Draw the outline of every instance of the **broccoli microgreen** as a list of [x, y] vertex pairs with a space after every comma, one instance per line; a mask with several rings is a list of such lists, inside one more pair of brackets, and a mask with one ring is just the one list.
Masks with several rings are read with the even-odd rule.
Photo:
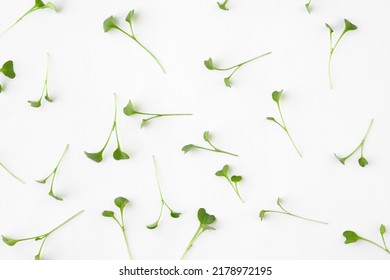
[[9, 168], [7, 168], [4, 164], [0, 162], [0, 166], [9, 174], [14, 178], [23, 184], [25, 184], [24, 181], [17, 176], [12, 172], [11, 172]]
[[194, 149], [200, 149], [214, 152], [227, 154], [229, 155], [238, 157], [238, 155], [222, 150], [221, 150], [217, 148], [211, 143], [210, 138], [211, 140], [211, 135], [208, 130], [203, 133], [203, 137], [204, 141], [208, 143], [212, 148], [213, 149], [199, 146], [198, 145], [190, 144], [185, 145], [182, 149], [183, 152], [186, 153]]
[[204, 64], [207, 69], [211, 70], [224, 71], [228, 71], [234, 69], [232, 73], [227, 77], [224, 78], [224, 80], [225, 86], [230, 87], [231, 87], [231, 80], [230, 80], [237, 70], [239, 69], [246, 64], [253, 61], [265, 56], [271, 54], [271, 52], [266, 52], [268, 53], [263, 54], [251, 59], [228, 68], [219, 68], [214, 65], [212, 58], [208, 58], [210, 59], [204, 61]]
[[26, 12], [9, 27], [4, 31], [1, 33], [0, 34], [1, 35], [5, 33], [15, 26], [17, 24], [28, 15], [33, 12], [37, 10], [44, 9], [48, 8], [58, 13], [58, 11], [56, 7], [52, 2], [47, 2], [46, 5], [43, 1], [39, 0], [35, 0], [35, 3], [33, 7]]
[[141, 124], [141, 128], [145, 126], [146, 125], [148, 121], [161, 117], [180, 116], [192, 116], [192, 114], [183, 113], [175, 114], [168, 114], [152, 113], [148, 113], [137, 111], [134, 106], [130, 99], [127, 105], [123, 109], [124, 114], [128, 116], [136, 115], [136, 114], [140, 115], [149, 116], [151, 117], [144, 119], [143, 118]]
[[345, 26], [343, 31], [340, 36], [337, 40], [335, 44], [333, 46], [333, 34], [334, 30], [333, 29], [330, 25], [326, 23], [325, 26], [328, 28], [330, 37], [330, 46], [328, 64], [328, 77], [330, 89], [332, 89], [333, 85], [331, 75], [331, 63], [333, 55], [334, 52], [339, 43], [342, 38], [347, 32], [355, 30], [359, 28], [346, 19], [344, 19], [344, 22]]
[[85, 151], [86, 156], [90, 159], [94, 161], [100, 163], [103, 159], [103, 153], [107, 146], [111, 137], [113, 132], [115, 131], [115, 135], [117, 144], [117, 149], [113, 152], [113, 156], [115, 160], [122, 160], [129, 159], [129, 155], [122, 151], [121, 148], [119, 141], [118, 131], [117, 124], [117, 104], [116, 95], [114, 92], [114, 117], [113, 124], [110, 131], [108, 138], [102, 149], [98, 152], [94, 153], [90, 153]]
[[244, 202], [239, 192], [238, 185], [238, 183], [242, 181], [243, 177], [239, 175], [234, 175], [230, 177], [229, 172], [229, 164], [228, 166], [227, 164], [223, 166], [223, 168], [215, 173], [216, 176], [223, 177], [227, 180], [243, 204]]
[[340, 157], [335, 154], [334, 154], [337, 159], [344, 165], [345, 165], [345, 161], [354, 154], [360, 149], [360, 157], [358, 160], [358, 162], [361, 167], [365, 167], [368, 163], [367, 159], [363, 156], [364, 145], [367, 137], [371, 129], [373, 122], [373, 118], [370, 123], [369, 127], [363, 139], [360, 143], [350, 154], [345, 157]]
[[379, 229], [379, 230], [383, 244], [383, 246], [382, 246], [375, 242], [368, 239], [364, 238], [360, 236], [354, 232], [349, 230], [343, 232], [343, 236], [345, 237], [345, 244], [355, 243], [356, 242], [360, 240], [368, 242], [380, 248], [386, 252], [390, 254], [390, 252], [387, 246], [384, 236], [386, 232], [386, 227], [382, 223]]
[[230, 10], [225, 6], [227, 5], [229, 0], [225, 0], [222, 2], [217, 2], [218, 5], [220, 9], [225, 10]]
[[125, 19], [125, 21], [129, 23], [130, 29], [131, 34], [125, 31], [118, 26], [115, 22], [115, 20], [113, 16], [108, 17], [104, 22], [103, 25], [104, 32], [108, 32], [112, 29], [116, 29], [123, 33], [133, 40], [140, 46], [148, 53], [152, 56], [152, 57], [158, 64], [163, 72], [164, 73], [166, 73], [165, 69], [155, 55], [137, 39], [133, 30], [133, 23], [132, 21], [135, 15], [135, 11], [131, 10], [127, 15]]
[[280, 100], [282, 96], [283, 90], [279, 90], [281, 91], [274, 91], [272, 94], [272, 99], [276, 102], [281, 120], [281, 123], [277, 121], [276, 120], [274, 117], [267, 117], [266, 119], [271, 121], [277, 124], [278, 125], [285, 131], [294, 147], [301, 158], [302, 156], [302, 155], [299, 150], [292, 138], [286, 125], [284, 119], [281, 109], [280, 104]]
[[57, 230], [63, 226], [82, 213], [85, 210], [82, 210], [77, 213], [53, 229], [48, 232], [44, 234], [39, 235], [27, 238], [17, 239], [12, 238], [5, 236], [2, 235], [2, 239], [4, 243], [5, 243], [9, 246], [13, 246], [17, 243], [22, 241], [33, 240], [38, 241], [42, 240], [42, 242], [38, 252], [35, 256], [35, 260], [41, 260], [41, 255], [43, 247], [48, 237]]
[[305, 4], [306, 9], [309, 14], [311, 13], [311, 7], [310, 7], [312, 0], [309, 0], [309, 2]]
[[43, 98], [50, 103], [54, 101], [52, 100], [54, 99], [50, 98], [48, 90], [48, 80], [49, 62], [49, 54], [47, 54], [46, 68], [46, 72], [44, 84], [43, 88], [42, 93], [39, 99], [36, 101], [29, 100], [28, 103], [30, 103], [31, 106], [35, 108], [39, 108], [41, 106], [41, 102]]
[[121, 229], [122, 233], [123, 234], [129, 259], [133, 259], [132, 258], [128, 241], [125, 227], [124, 218], [124, 209], [129, 202], [129, 200], [123, 197], [116, 197], [114, 201], [115, 205], [119, 208], [120, 212], [120, 217], [121, 215], [120, 221], [117, 219], [114, 212], [110, 210], [106, 210], [102, 212], [102, 216], [114, 219]]
[[261, 210], [259, 214], [259, 216], [262, 222], [264, 220], [266, 213], [277, 213], [287, 215], [305, 220], [318, 223], [324, 224], [328, 224], [329, 223], [317, 220], [307, 218], [293, 214], [285, 209], [282, 205], [281, 203], [281, 199], [279, 197], [277, 200], [277, 204], [282, 211], [276, 210]]
[[214, 223], [216, 221], [216, 217], [213, 215], [208, 214], [204, 208], [200, 208], [197, 215], [199, 220], [200, 224], [195, 234], [187, 246], [185, 251], [181, 257], [181, 259], [185, 259], [184, 258], [197, 239], [201, 234], [207, 230], [214, 230], [216, 229], [210, 226], [210, 225]]
[[147, 226], [148, 229], [155, 229], [159, 224], [159, 222], [162, 216], [163, 208], [165, 206], [167, 207], [170, 212], [170, 216], [173, 218], [179, 218], [181, 214], [180, 212], [177, 212], [173, 210], [172, 209], [166, 202], [162, 194], [161, 188], [157, 171], [157, 164], [154, 156], [153, 155], [154, 171], [156, 180], [158, 188], [160, 199], [160, 210], [159, 215], [156, 221], [153, 223]]
[[[11, 79], [14, 79], [16, 75], [14, 71], [14, 68], [13, 61], [9, 60], [3, 64], [2, 68], [0, 68], [0, 73], [2, 73], [7, 77]], [[0, 94], [3, 90], [3, 87], [0, 83]]]
[[37, 180], [35, 181], [41, 184], [46, 184], [47, 180], [51, 179], [49, 195], [58, 200], [60, 201], [64, 200], [62, 198], [54, 194], [53, 188], [55, 179], [57, 174], [58, 169], [68, 149], [69, 145], [70, 144], [67, 144], [57, 164], [54, 169], [48, 176], [43, 179], [39, 180]]

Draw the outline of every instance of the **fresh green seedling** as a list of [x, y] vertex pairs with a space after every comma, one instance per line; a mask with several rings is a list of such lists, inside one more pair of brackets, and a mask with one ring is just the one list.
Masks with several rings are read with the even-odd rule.
[[0, 166], [9, 174], [14, 178], [23, 184], [25, 184], [24, 181], [17, 176], [8, 168], [2, 163], [0, 161]]
[[343, 31], [340, 36], [337, 40], [335, 44], [333, 46], [333, 34], [334, 30], [333, 29], [330, 25], [326, 23], [325, 26], [329, 29], [330, 41], [330, 47], [328, 63], [328, 77], [330, 89], [332, 89], [333, 85], [331, 75], [331, 63], [333, 55], [334, 52], [339, 43], [342, 38], [347, 32], [355, 30], [359, 28], [346, 19], [344, 19], [345, 26]]
[[225, 6], [227, 5], [229, 0], [225, 0], [222, 2], [217, 2], [218, 5], [220, 9], [225, 10], [230, 10]]
[[365, 167], [368, 163], [367, 159], [364, 157], [363, 153], [364, 149], [364, 145], [367, 137], [371, 129], [373, 122], [373, 118], [370, 123], [369, 127], [363, 139], [360, 143], [350, 154], [345, 157], [340, 157], [335, 154], [334, 154], [337, 159], [344, 165], [345, 165], [345, 161], [358, 151], [360, 148], [360, 157], [358, 160], [358, 162], [361, 167]]
[[41, 96], [40, 97], [37, 101], [33, 101], [29, 100], [28, 103], [30, 103], [31, 106], [35, 108], [39, 108], [41, 106], [41, 102], [43, 98], [50, 103], [54, 101], [52, 100], [54, 99], [50, 98], [48, 88], [48, 81], [49, 63], [49, 54], [47, 54], [46, 68], [46, 72], [44, 84]]
[[348, 231], [344, 231], [343, 235], [345, 238], [345, 244], [355, 243], [356, 242], [360, 240], [368, 242], [380, 248], [386, 252], [390, 254], [390, 252], [387, 246], [384, 236], [386, 232], [386, 228], [385, 225], [381, 224], [379, 231], [382, 239], [383, 245], [384, 246], [382, 246], [375, 242], [368, 239], [362, 237], [355, 233], [355, 232], [347, 230]]
[[160, 197], [160, 210], [159, 215], [156, 221], [153, 223], [147, 226], [148, 229], [155, 229], [159, 224], [159, 222], [162, 216], [163, 208], [165, 205], [170, 212], [170, 216], [173, 218], [179, 218], [181, 214], [180, 212], [177, 212], [173, 210], [172, 209], [166, 202], [166, 201], [163, 196], [162, 193], [160, 184], [157, 171], [157, 164], [154, 156], [153, 155], [153, 159], [155, 176], [157, 184]]
[[307, 218], [293, 214], [285, 209], [281, 204], [281, 200], [279, 197], [277, 200], [277, 204], [281, 209], [283, 211], [275, 210], [261, 210], [259, 214], [259, 216], [262, 222], [264, 219], [266, 214], [269, 213], [277, 213], [287, 215], [305, 220], [318, 223], [324, 224], [328, 224], [329, 223], [317, 220]]
[[103, 25], [104, 32], [108, 32], [112, 29], [116, 29], [126, 35], [133, 40], [140, 46], [148, 53], [150, 54], [153, 59], [157, 62], [164, 74], [165, 73], [166, 73], [165, 69], [155, 55], [137, 39], [133, 30], [133, 23], [132, 21], [135, 16], [135, 11], [131, 10], [127, 15], [125, 19], [125, 21], [129, 23], [130, 29], [131, 34], [125, 31], [118, 26], [115, 22], [115, 20], [113, 16], [108, 17], [104, 22]]
[[209, 131], [205, 131], [203, 134], [203, 137], [204, 141], [208, 143], [212, 148], [212, 149], [192, 144], [185, 145], [182, 149], [183, 152], [186, 153], [194, 149], [200, 149], [214, 152], [227, 154], [229, 155], [238, 157], [238, 155], [225, 151], [221, 150], [217, 148], [212, 144], [210, 140], [211, 138]]
[[182, 114], [184, 113], [176, 114], [168, 114], [152, 113], [148, 113], [137, 111], [134, 106], [130, 99], [128, 103], [123, 109], [124, 114], [128, 116], [136, 115], [136, 114], [140, 115], [149, 116], [151, 117], [144, 119], [143, 118], [141, 124], [141, 128], [145, 126], [146, 125], [148, 121], [161, 117], [180, 116], [192, 116], [192, 114]]
[[43, 247], [48, 237], [57, 230], [63, 226], [82, 213], [85, 210], [82, 210], [77, 213], [56, 227], [48, 232], [44, 234], [39, 235], [27, 238], [17, 239], [12, 238], [5, 236], [2, 235], [2, 238], [3, 242], [10, 246], [14, 246], [17, 243], [22, 241], [33, 240], [38, 241], [42, 240], [38, 253], [35, 256], [35, 260], [41, 260], [41, 255]]
[[58, 200], [60, 201], [64, 200], [62, 198], [54, 194], [53, 188], [55, 179], [57, 174], [58, 169], [68, 149], [69, 145], [70, 144], [67, 144], [57, 164], [54, 169], [48, 176], [43, 179], [39, 180], [36, 181], [41, 184], [46, 184], [46, 182], [50, 179], [51, 179], [49, 195]]
[[114, 92], [114, 120], [107, 140], [102, 149], [98, 152], [94, 153], [90, 153], [85, 151], [86, 156], [90, 159], [94, 161], [100, 163], [103, 159], [103, 153], [107, 146], [111, 137], [113, 132], [115, 131], [116, 140], [117, 144], [117, 149], [113, 152], [113, 156], [115, 160], [122, 160], [129, 159], [129, 155], [122, 151], [121, 148], [119, 141], [118, 131], [117, 124], [117, 106], [116, 95]]
[[231, 79], [235, 72], [243, 66], [251, 62], [260, 58], [268, 55], [272, 53], [270, 52], [266, 52], [268, 53], [263, 54], [251, 59], [228, 68], [219, 68], [214, 65], [212, 58], [208, 58], [210, 59], [204, 61], [204, 65], [205, 65], [207, 69], [211, 70], [224, 71], [228, 71], [234, 69], [232, 73], [227, 77], [224, 78], [224, 82], [226, 87], [231, 87]]
[[[2, 68], [0, 68], [0, 73], [2, 73], [7, 77], [11, 79], [14, 79], [16, 75], [14, 71], [14, 68], [13, 61], [9, 60], [3, 64]], [[3, 87], [0, 83], [0, 94], [3, 90]]]
[[244, 201], [241, 196], [238, 187], [238, 183], [242, 181], [243, 177], [239, 175], [234, 175], [230, 177], [228, 173], [229, 173], [229, 165], [224, 165], [222, 169], [216, 172], [215, 175], [221, 177], [225, 177], [226, 179], [229, 183], [238, 197], [241, 201], [243, 204], [244, 202]]
[[133, 259], [132, 258], [128, 241], [125, 227], [124, 218], [124, 209], [129, 202], [129, 200], [123, 197], [116, 197], [114, 201], [115, 205], [119, 208], [120, 212], [120, 217], [121, 215], [120, 221], [117, 219], [114, 212], [110, 210], [106, 210], [101, 213], [105, 217], [113, 218], [117, 224], [118, 224], [121, 229], [122, 233], [123, 234], [129, 259]]
[[311, 7], [310, 7], [312, 0], [309, 0], [309, 2], [305, 4], [306, 9], [309, 14], [311, 13]]
[[32, 13], [37, 10], [44, 9], [48, 8], [58, 13], [58, 11], [56, 7], [52, 2], [47, 2], [46, 5], [43, 1], [39, 0], [35, 0], [35, 5], [21, 16], [21, 17], [14, 22], [11, 26], [1, 33], [0, 32], [0, 36], [8, 31], [12, 28], [28, 15], [31, 13]]
[[281, 109], [280, 104], [280, 100], [282, 96], [283, 90], [279, 90], [281, 91], [274, 91], [272, 94], [272, 99], [276, 102], [281, 120], [281, 123], [277, 121], [276, 120], [274, 117], [267, 117], [266, 119], [271, 121], [277, 124], [278, 125], [285, 131], [294, 147], [301, 158], [302, 156], [302, 155], [291, 136], [289, 131], [285, 123], [283, 115]]
[[216, 217], [213, 215], [208, 214], [204, 208], [200, 208], [197, 215], [199, 220], [200, 224], [195, 234], [187, 246], [185, 251], [181, 257], [181, 259], [185, 259], [184, 258], [197, 239], [201, 234], [207, 230], [214, 230], [216, 229], [210, 226], [210, 225], [214, 223], [216, 221]]

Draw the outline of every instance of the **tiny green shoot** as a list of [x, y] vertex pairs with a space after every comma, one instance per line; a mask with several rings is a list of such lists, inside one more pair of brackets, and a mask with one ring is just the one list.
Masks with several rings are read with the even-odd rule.
[[30, 103], [31, 106], [35, 108], [39, 108], [41, 106], [41, 102], [43, 98], [50, 103], [54, 101], [52, 100], [54, 99], [50, 98], [48, 88], [48, 81], [49, 63], [49, 54], [47, 54], [46, 68], [46, 72], [44, 84], [42, 92], [40, 97], [38, 100], [34, 101], [29, 100], [28, 103]]
[[243, 66], [251, 62], [260, 58], [268, 55], [272, 53], [271, 52], [267, 52], [267, 53], [260, 55], [244, 62], [238, 64], [231, 67], [225, 68], [219, 68], [215, 66], [213, 61], [212, 58], [208, 58], [210, 59], [204, 61], [204, 64], [207, 69], [211, 70], [224, 71], [228, 71], [234, 69], [231, 74], [227, 77], [224, 78], [224, 82], [226, 87], [231, 87], [231, 79], [235, 72]]
[[51, 179], [49, 195], [54, 198], [60, 201], [64, 200], [60, 197], [54, 194], [53, 188], [55, 179], [57, 174], [58, 169], [68, 149], [69, 145], [70, 144], [67, 144], [57, 164], [54, 169], [48, 176], [43, 179], [39, 180], [37, 180], [35, 181], [41, 184], [46, 184], [46, 182], [50, 179]]
[[277, 204], [282, 211], [276, 210], [261, 210], [259, 214], [259, 216], [262, 222], [264, 219], [266, 214], [269, 213], [277, 213], [287, 215], [305, 220], [318, 223], [324, 224], [328, 224], [329, 223], [317, 220], [307, 218], [293, 214], [285, 209], [282, 205], [281, 203], [281, 199], [279, 197], [277, 200]]
[[133, 40], [140, 46], [156, 61], [163, 72], [164, 73], [166, 73], [165, 69], [155, 55], [146, 47], [138, 40], [133, 30], [133, 23], [132, 21], [135, 16], [135, 11], [131, 10], [127, 15], [125, 19], [125, 21], [129, 23], [130, 29], [131, 34], [125, 31], [118, 26], [115, 22], [115, 20], [113, 16], [108, 17], [104, 22], [103, 25], [104, 32], [108, 32], [112, 29], [116, 29], [126, 35]]
[[345, 237], [345, 242], [343, 243], [347, 244], [354, 243], [360, 240], [368, 242], [380, 248], [389, 254], [390, 254], [390, 252], [387, 246], [384, 236], [386, 232], [386, 227], [382, 223], [379, 229], [379, 230], [381, 237], [383, 245], [383, 246], [371, 240], [364, 238], [360, 236], [354, 232], [349, 230], [343, 232], [343, 236]]
[[309, 2], [305, 4], [306, 9], [309, 14], [311, 13], [311, 7], [310, 7], [312, 0], [309, 0]]
[[204, 141], [208, 143], [211, 147], [211, 148], [202, 147], [197, 145], [192, 144], [188, 144], [183, 147], [182, 150], [185, 154], [186, 153], [194, 149], [200, 149], [214, 152], [227, 154], [229, 155], [238, 157], [238, 155], [216, 148], [211, 142], [211, 135], [208, 130], [203, 133], [203, 137]]
[[199, 220], [200, 224], [195, 234], [187, 246], [185, 251], [181, 257], [181, 259], [185, 259], [184, 258], [197, 239], [201, 234], [207, 230], [214, 230], [216, 229], [210, 226], [210, 225], [214, 223], [216, 221], [216, 217], [213, 215], [208, 214], [204, 208], [200, 208], [197, 215]]
[[82, 213], [85, 210], [82, 210], [77, 213], [53, 229], [48, 232], [44, 234], [39, 235], [27, 238], [18, 239], [12, 238], [5, 236], [2, 235], [2, 239], [4, 243], [5, 243], [9, 246], [13, 246], [17, 243], [22, 241], [33, 240], [38, 241], [42, 240], [42, 242], [38, 252], [35, 256], [35, 260], [41, 260], [41, 255], [43, 247], [48, 237], [57, 230], [63, 226]]
[[[11, 59], [3, 64], [2, 68], [0, 68], [0, 73], [2, 73], [7, 77], [11, 79], [14, 79], [16, 75], [14, 71], [14, 67], [13, 62]], [[3, 87], [0, 83], [0, 94], [3, 90]]]
[[86, 156], [90, 159], [94, 161], [100, 163], [103, 159], [103, 153], [107, 146], [111, 137], [113, 132], [115, 131], [115, 135], [117, 144], [117, 149], [113, 152], [113, 156], [115, 160], [122, 160], [129, 159], [129, 155], [122, 151], [121, 148], [119, 141], [118, 131], [117, 124], [117, 104], [116, 95], [114, 92], [114, 117], [113, 124], [110, 131], [108, 138], [102, 149], [98, 152], [94, 153], [87, 152], [85, 151]]
[[244, 202], [239, 192], [238, 185], [238, 183], [242, 181], [243, 177], [239, 175], [234, 175], [230, 177], [229, 172], [229, 165], [224, 165], [223, 168], [215, 173], [216, 176], [223, 177], [227, 180], [238, 197], [241, 201], [243, 204]]
[[121, 229], [122, 233], [123, 234], [129, 259], [133, 259], [132, 258], [128, 241], [125, 227], [124, 218], [124, 209], [129, 202], [129, 200], [123, 197], [116, 197], [114, 201], [115, 205], [119, 208], [120, 212], [120, 217], [121, 215], [120, 221], [117, 219], [114, 212], [110, 210], [106, 210], [102, 212], [102, 216], [114, 219]]
[[373, 118], [370, 123], [369, 127], [363, 139], [360, 143], [350, 154], [345, 157], [340, 157], [335, 154], [334, 154], [337, 159], [344, 165], [345, 165], [345, 161], [358, 151], [360, 148], [360, 157], [358, 160], [358, 162], [361, 167], [365, 167], [368, 163], [367, 159], [364, 157], [363, 153], [364, 149], [364, 145], [367, 137], [371, 129], [373, 122]]
[[43, 1], [39, 0], [35, 0], [35, 5], [30, 9], [26, 12], [9, 27], [1, 33], [0, 32], [0, 36], [2, 35], [11, 29], [28, 15], [33, 12], [37, 10], [44, 9], [48, 8], [58, 13], [58, 11], [56, 7], [52, 2], [47, 2], [46, 5]]
[[280, 104], [280, 100], [282, 96], [283, 90], [279, 90], [281, 91], [274, 91], [272, 94], [272, 99], [276, 102], [278, 109], [281, 121], [281, 123], [277, 121], [274, 117], [267, 117], [266, 119], [271, 121], [277, 124], [278, 125], [285, 131], [294, 147], [301, 158], [302, 156], [302, 155], [297, 146], [292, 138], [288, 129], [285, 123], [283, 115], [281, 109]]
[[14, 178], [23, 184], [25, 184], [24, 181], [17, 176], [8, 168], [2, 163], [0, 161], [0, 166], [9, 174]]
[[140, 115], [149, 116], [148, 118], [142, 119], [141, 125], [141, 128], [145, 126], [147, 123], [147, 122], [160, 117], [182, 116], [192, 116], [192, 114], [185, 114], [181, 113], [177, 114], [170, 114], [152, 113], [148, 113], [137, 111], [134, 106], [131, 100], [129, 100], [127, 105], [123, 109], [124, 114], [128, 116], [136, 115], [136, 114]]
[[329, 51], [328, 68], [328, 77], [330, 89], [332, 89], [333, 85], [331, 75], [331, 63], [333, 55], [334, 52], [339, 43], [342, 38], [347, 32], [355, 30], [359, 28], [346, 19], [344, 19], [344, 22], [345, 26], [343, 31], [340, 36], [337, 40], [335, 44], [333, 46], [333, 34], [334, 30], [330, 25], [326, 23], [325, 26], [328, 28], [330, 37], [330, 47]]
[[227, 5], [229, 0], [225, 0], [222, 2], [217, 2], [218, 5], [220, 9], [225, 10], [230, 10], [225, 6]]
[[163, 208], [165, 205], [167, 208], [170, 212], [170, 216], [173, 218], [179, 218], [181, 214], [180, 212], [177, 212], [173, 210], [172, 209], [166, 202], [162, 194], [161, 188], [158, 176], [157, 168], [157, 164], [154, 156], [153, 155], [153, 159], [155, 176], [158, 188], [160, 199], [160, 210], [159, 215], [156, 221], [153, 223], [147, 226], [148, 229], [155, 229], [159, 224], [159, 222], [162, 216]]

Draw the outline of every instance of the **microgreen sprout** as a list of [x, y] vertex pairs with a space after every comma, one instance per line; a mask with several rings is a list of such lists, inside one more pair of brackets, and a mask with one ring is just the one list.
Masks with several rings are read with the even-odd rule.
[[280, 104], [280, 100], [282, 96], [283, 90], [279, 90], [281, 91], [274, 91], [272, 94], [272, 99], [276, 102], [281, 120], [281, 123], [277, 121], [276, 120], [274, 117], [267, 117], [266, 119], [271, 121], [277, 124], [278, 125], [285, 131], [294, 147], [301, 158], [302, 156], [302, 155], [299, 150], [292, 138], [286, 125], [284, 119], [281, 109]]
[[46, 5], [43, 1], [39, 0], [35, 0], [35, 5], [21, 16], [20, 18], [15, 21], [11, 26], [1, 33], [0, 34], [1, 35], [5, 33], [15, 26], [17, 24], [28, 15], [33, 12], [37, 10], [44, 9], [48, 8], [58, 13], [58, 11], [56, 7], [52, 2], [47, 2]]
[[328, 63], [328, 77], [330, 89], [332, 89], [333, 85], [331, 75], [331, 63], [333, 55], [334, 52], [339, 43], [342, 38], [348, 31], [352, 31], [358, 29], [358, 27], [346, 19], [344, 19], [344, 22], [345, 26], [343, 31], [340, 36], [337, 40], [335, 44], [333, 46], [333, 34], [334, 30], [333, 29], [330, 25], [326, 23], [325, 26], [329, 29], [330, 41], [330, 47]]
[[212, 148], [213, 149], [209, 148], [203, 147], [197, 145], [191, 144], [185, 145], [182, 149], [183, 152], [186, 153], [194, 149], [200, 149], [214, 152], [227, 154], [229, 155], [238, 157], [238, 155], [225, 151], [221, 150], [217, 148], [212, 144], [210, 140], [211, 138], [209, 131], [205, 131], [203, 134], [203, 137], [204, 141], [208, 143]]
[[276, 210], [261, 210], [259, 214], [259, 216], [262, 222], [264, 220], [266, 213], [277, 213], [287, 215], [305, 220], [318, 223], [324, 224], [328, 224], [329, 223], [317, 220], [307, 218], [293, 214], [285, 209], [282, 205], [281, 203], [281, 199], [279, 197], [277, 200], [277, 204], [282, 211]]
[[[2, 73], [7, 77], [11, 79], [14, 79], [16, 75], [14, 71], [14, 68], [13, 61], [9, 60], [3, 64], [2, 68], [0, 68], [0, 73]], [[0, 94], [3, 90], [3, 87], [0, 83]]]
[[181, 116], [190, 116], [193, 114], [182, 114], [184, 113], [176, 114], [168, 114], [152, 113], [148, 113], [137, 111], [134, 106], [130, 99], [128, 103], [123, 109], [124, 114], [128, 116], [136, 115], [137, 113], [138, 115], [151, 116], [145, 119], [142, 119], [141, 125], [141, 128], [145, 126], [146, 125], [148, 121], [161, 117]]
[[310, 7], [312, 0], [309, 0], [309, 2], [305, 4], [306, 9], [309, 14], [311, 13], [311, 7]]
[[375, 242], [368, 239], [362, 237], [355, 233], [355, 232], [347, 230], [348, 231], [344, 231], [343, 235], [345, 238], [345, 244], [355, 243], [356, 242], [360, 240], [368, 242], [380, 248], [386, 252], [390, 254], [390, 252], [387, 246], [384, 236], [386, 232], [386, 228], [385, 225], [381, 224], [379, 230], [383, 244], [383, 246], [382, 246]]
[[164, 73], [166, 73], [165, 69], [155, 55], [137, 39], [133, 30], [133, 23], [132, 21], [135, 16], [135, 11], [131, 10], [127, 15], [125, 19], [125, 21], [129, 23], [131, 33], [129, 33], [120, 28], [115, 22], [115, 20], [113, 16], [108, 17], [104, 22], [103, 25], [104, 32], [108, 32], [112, 29], [116, 29], [126, 35], [133, 40], [140, 46], [148, 53], [152, 56], [152, 57], [158, 64], [163, 72]]
[[119, 208], [120, 212], [120, 217], [121, 215], [120, 221], [117, 219], [114, 212], [110, 210], [106, 210], [101, 213], [105, 217], [113, 218], [119, 226], [120, 227], [123, 234], [129, 259], [132, 259], [126, 232], [124, 220], [124, 209], [129, 202], [129, 200], [123, 197], [116, 197], [114, 201], [115, 205]]
[[220, 9], [225, 10], [230, 10], [225, 6], [227, 5], [229, 0], [225, 0], [222, 2], [217, 2], [218, 5]]
[[204, 64], [207, 69], [211, 70], [224, 71], [228, 71], [234, 69], [232, 73], [227, 77], [224, 78], [224, 80], [225, 86], [230, 87], [231, 87], [231, 80], [230, 80], [237, 70], [239, 69], [246, 64], [253, 61], [265, 56], [266, 56], [272, 53], [271, 52], [267, 52], [267, 53], [260, 55], [244, 62], [238, 64], [231, 67], [225, 68], [219, 68], [214, 65], [212, 58], [208, 58], [210, 59], [204, 61]]
[[170, 212], [170, 216], [173, 218], [179, 218], [181, 214], [180, 212], [177, 212], [173, 210], [172, 209], [166, 202], [166, 201], [163, 196], [162, 193], [160, 184], [157, 171], [157, 164], [154, 156], [153, 155], [153, 159], [155, 176], [157, 184], [160, 197], [160, 210], [159, 215], [156, 221], [153, 223], [147, 226], [148, 229], [155, 229], [159, 224], [159, 222], [162, 216], [163, 208], [165, 206], [167, 207]]
[[58, 200], [60, 201], [64, 200], [62, 198], [54, 194], [53, 188], [55, 179], [57, 174], [58, 169], [68, 149], [69, 145], [67, 144], [57, 164], [54, 169], [46, 178], [39, 180], [36, 181], [41, 184], [46, 184], [47, 180], [51, 179], [49, 195]]
[[373, 118], [370, 123], [369, 127], [363, 139], [360, 143], [356, 148], [356, 149], [351, 152], [350, 154], [345, 157], [340, 157], [335, 154], [334, 154], [337, 159], [344, 165], [345, 165], [345, 161], [360, 149], [360, 157], [358, 160], [358, 162], [361, 167], [365, 167], [368, 163], [367, 159], [363, 156], [364, 145], [367, 137], [369, 133], [373, 123]]
[[41, 255], [43, 247], [48, 237], [57, 230], [63, 226], [82, 213], [85, 210], [82, 210], [77, 213], [53, 229], [48, 232], [44, 234], [39, 235], [27, 238], [17, 239], [12, 238], [5, 236], [2, 235], [2, 239], [4, 243], [5, 243], [9, 246], [14, 246], [16, 243], [29, 240], [33, 240], [38, 241], [42, 240], [42, 242], [38, 252], [35, 256], [35, 260], [41, 260]]
[[216, 217], [213, 215], [208, 214], [204, 208], [200, 208], [197, 215], [199, 220], [200, 224], [195, 234], [187, 246], [185, 251], [181, 257], [181, 259], [185, 259], [184, 258], [197, 239], [201, 234], [207, 230], [214, 230], [216, 229], [208, 225], [215, 223], [214, 222], [216, 221]]
[[12, 172], [11, 172], [9, 168], [7, 168], [4, 164], [0, 162], [0, 166], [8, 173], [17, 180], [23, 184], [25, 184], [24, 181], [17, 176]]
[[103, 153], [108, 144], [113, 132], [115, 131], [115, 135], [117, 144], [117, 149], [113, 152], [113, 156], [115, 160], [122, 160], [129, 159], [129, 155], [122, 151], [121, 148], [119, 141], [118, 131], [117, 124], [117, 106], [116, 95], [114, 92], [114, 117], [113, 124], [110, 131], [108, 138], [102, 149], [98, 152], [94, 153], [85, 152], [86, 156], [92, 160], [99, 163], [103, 160]]
[[216, 172], [215, 175], [221, 177], [225, 177], [226, 179], [229, 183], [238, 197], [241, 201], [243, 204], [244, 202], [239, 192], [238, 185], [238, 183], [242, 181], [243, 177], [239, 175], [234, 175], [230, 177], [228, 173], [229, 173], [229, 165], [224, 165], [222, 169]]
[[49, 62], [49, 54], [47, 54], [46, 68], [46, 72], [44, 84], [41, 96], [40, 97], [37, 101], [33, 101], [29, 100], [28, 102], [32, 107], [37, 108], [41, 106], [41, 102], [43, 98], [50, 103], [54, 100], [50, 98], [48, 90], [48, 80]]

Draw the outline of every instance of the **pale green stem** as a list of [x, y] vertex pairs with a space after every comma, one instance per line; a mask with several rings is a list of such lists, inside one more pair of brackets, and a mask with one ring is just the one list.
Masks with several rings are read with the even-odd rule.
[[4, 164], [0, 162], [0, 166], [6, 171], [14, 178], [23, 184], [25, 184], [23, 180], [22, 180], [9, 170]]
[[228, 68], [216, 68], [216, 67], [214, 68], [215, 70], [224, 71], [230, 70], [236, 67], [240, 67], [250, 62], [260, 58], [268, 55], [272, 53], [273, 52], [268, 52], [264, 54], [263, 54], [246, 61], [241, 63]]
[[390, 251], [385, 247], [383, 247], [375, 242], [372, 241], [368, 239], [361, 237], [360, 238], [360, 239], [370, 243], [380, 248], [386, 252], [390, 254]]
[[280, 106], [279, 102], [277, 102], [278, 110], [283, 124], [283, 128], [287, 134], [289, 138], [295, 149], [299, 155], [301, 158], [302, 156], [302, 155], [299, 150], [288, 130], [284, 120], [282, 112]]
[[201, 225], [200, 225], [197, 230], [195, 234], [191, 240], [186, 248], [186, 249], [180, 259], [183, 260], [186, 255], [190, 249], [193, 245], [197, 238], [205, 231], [202, 227]]
[[210, 151], [220, 153], [222, 153], [238, 157], [238, 156], [239, 155], [235, 154], [225, 151], [217, 149], [211, 149], [195, 145], [192, 145], [196, 148]]

